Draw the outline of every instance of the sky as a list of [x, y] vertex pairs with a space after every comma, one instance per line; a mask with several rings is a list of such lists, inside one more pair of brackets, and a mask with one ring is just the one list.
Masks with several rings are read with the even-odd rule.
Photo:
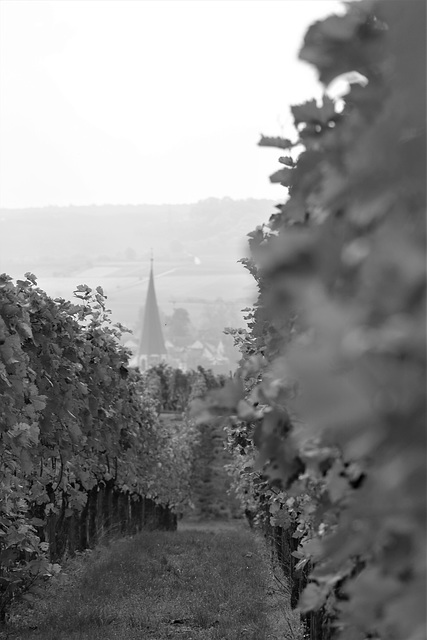
[[283, 187], [269, 182], [268, 176], [278, 169], [279, 151], [257, 147], [260, 135], [293, 135], [289, 107], [322, 94], [314, 69], [297, 59], [306, 29], [314, 21], [342, 11], [341, 3], [331, 0], [1, 0], [0, 9], [0, 208], [103, 204], [188, 203], [211, 197], [252, 198], [281, 198]]

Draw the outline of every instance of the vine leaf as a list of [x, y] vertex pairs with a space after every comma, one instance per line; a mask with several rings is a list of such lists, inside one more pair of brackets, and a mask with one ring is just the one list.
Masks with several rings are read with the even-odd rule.
[[302, 104], [291, 107], [291, 111], [296, 125], [303, 123], [320, 123], [325, 124], [336, 116], [334, 101], [329, 96], [325, 95], [322, 103], [319, 107], [315, 99]]
[[290, 149], [295, 145], [288, 139], [280, 137], [272, 137], [262, 136], [258, 144], [260, 146], [266, 147], [270, 147], [282, 149]]
[[284, 168], [277, 171], [270, 176], [270, 181], [273, 183], [279, 183], [283, 186], [289, 187], [292, 184], [293, 170], [288, 168]]

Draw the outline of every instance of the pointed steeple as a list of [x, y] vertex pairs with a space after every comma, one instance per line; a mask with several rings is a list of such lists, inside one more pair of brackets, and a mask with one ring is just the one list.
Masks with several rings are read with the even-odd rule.
[[156, 296], [154, 284], [153, 265], [153, 257], [151, 257], [151, 263], [148, 290], [147, 293], [144, 318], [142, 331], [138, 353], [138, 357], [147, 356], [161, 356], [167, 353], [164, 340], [160, 319]]

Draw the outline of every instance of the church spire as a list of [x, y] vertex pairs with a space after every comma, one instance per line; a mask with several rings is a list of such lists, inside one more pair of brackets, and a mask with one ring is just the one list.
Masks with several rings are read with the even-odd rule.
[[153, 356], [161, 356], [167, 353], [164, 340], [160, 319], [155, 290], [154, 284], [153, 263], [153, 254], [151, 250], [149, 285], [147, 293], [144, 318], [138, 353], [139, 358]]

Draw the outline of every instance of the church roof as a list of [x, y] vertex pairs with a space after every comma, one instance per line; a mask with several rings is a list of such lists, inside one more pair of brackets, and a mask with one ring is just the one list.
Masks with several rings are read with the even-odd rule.
[[142, 332], [139, 346], [138, 355], [161, 355], [167, 353], [162, 330], [154, 285], [153, 264], [151, 263], [149, 282], [147, 294]]

